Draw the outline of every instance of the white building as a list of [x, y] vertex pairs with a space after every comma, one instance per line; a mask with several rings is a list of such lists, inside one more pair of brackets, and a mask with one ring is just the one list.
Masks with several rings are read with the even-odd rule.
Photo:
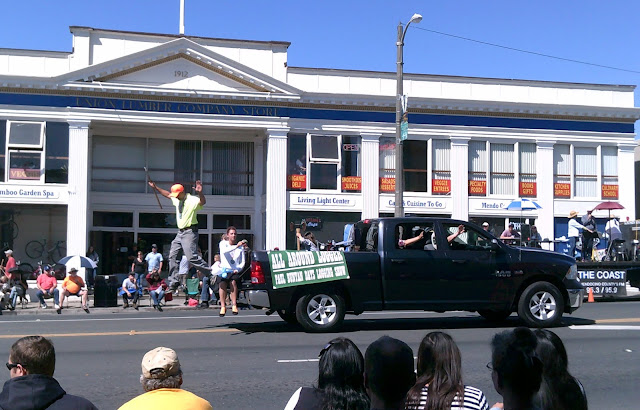
[[[153, 242], [166, 254], [176, 229], [171, 220], [175, 211], [168, 200], [161, 198], [162, 210], [146, 183], [145, 165], [158, 185], [167, 188], [176, 181], [191, 186], [196, 179], [203, 180], [207, 201], [200, 224], [201, 245], [208, 257], [217, 250], [219, 236], [230, 223], [251, 240], [254, 249], [294, 246], [290, 226], [306, 219], [320, 240], [341, 239], [343, 223], [393, 213], [394, 197], [395, 73], [290, 67], [286, 64], [288, 43], [207, 38], [71, 27], [73, 52], [0, 49], [0, 133], [1, 137], [0, 230], [4, 244], [13, 248], [18, 259], [32, 263], [47, 256], [47, 251], [62, 240], [69, 254], [83, 253], [94, 243], [103, 260], [103, 274], [128, 269], [127, 257], [136, 241], [146, 253]], [[586, 84], [406, 74], [404, 88], [409, 97], [409, 137], [405, 144], [405, 211], [412, 214], [446, 216], [479, 222], [489, 220], [496, 231], [522, 214], [502, 209], [519, 196], [535, 198], [542, 208], [521, 215], [535, 222], [544, 238], [566, 234], [566, 217], [574, 208], [581, 214], [603, 200], [616, 200], [626, 207], [617, 215], [634, 217], [634, 123], [640, 116], [640, 110], [634, 107], [634, 86]], [[43, 257], [34, 249], [25, 249], [31, 240], [47, 241]]]

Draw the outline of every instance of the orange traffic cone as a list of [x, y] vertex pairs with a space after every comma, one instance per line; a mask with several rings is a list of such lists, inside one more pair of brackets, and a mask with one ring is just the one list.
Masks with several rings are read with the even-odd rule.
[[590, 286], [588, 289], [588, 301], [586, 302], [590, 303], [595, 302], [594, 297], [593, 290]]

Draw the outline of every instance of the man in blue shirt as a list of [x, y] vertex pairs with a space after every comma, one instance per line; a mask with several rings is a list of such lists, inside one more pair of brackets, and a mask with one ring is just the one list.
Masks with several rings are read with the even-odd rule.
[[[152, 252], [148, 253], [145, 258], [147, 262], [148, 269], [148, 273], [152, 273], [155, 268], [160, 272], [162, 268], [163, 264], [163, 259], [162, 254], [157, 251], [158, 249], [156, 244], [152, 244]], [[136, 282], [138, 286], [141, 286], [141, 279], [144, 274], [140, 275], [136, 275]]]

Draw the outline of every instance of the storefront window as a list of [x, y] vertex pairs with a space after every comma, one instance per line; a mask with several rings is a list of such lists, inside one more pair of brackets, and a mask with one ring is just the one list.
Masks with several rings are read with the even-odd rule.
[[[144, 170], [145, 162], [146, 139], [140, 138], [103, 136], [93, 136], [92, 169], [92, 190], [103, 192], [116, 192], [145, 193], [147, 187]], [[158, 159], [167, 160], [167, 154], [163, 153]], [[161, 181], [155, 180], [160, 185]], [[174, 159], [172, 155], [170, 161]]]
[[0, 119], [0, 182], [5, 182], [5, 172], [6, 166], [5, 168], [6, 156], [5, 157], [6, 149], [6, 121]]
[[9, 145], [16, 148], [42, 148], [43, 132], [43, 127], [44, 123], [40, 122], [16, 122], [10, 121], [9, 140]]
[[133, 214], [126, 212], [101, 212], [97, 211], [93, 213], [93, 226], [110, 227], [133, 227]]
[[379, 174], [379, 189], [381, 193], [395, 192], [395, 150], [396, 146], [394, 137], [382, 137], [379, 141], [379, 167], [380, 165]]
[[469, 190], [468, 192], [470, 196], [486, 196], [487, 192], [487, 143], [484, 141], [470, 141], [468, 145], [468, 164], [469, 174], [468, 178], [469, 184]]
[[618, 149], [614, 146], [605, 146], [601, 148], [602, 162], [602, 199], [618, 199]]
[[8, 121], [6, 126], [9, 130], [8, 135], [8, 180], [14, 180], [23, 181], [28, 180], [41, 182], [42, 178], [42, 166], [44, 130], [44, 122], [20, 122]]
[[537, 149], [536, 144], [530, 143], [520, 143], [519, 146], [519, 196], [524, 197], [537, 197], [536, 167], [536, 151]]
[[569, 198], [571, 195], [571, 164], [570, 145], [554, 145], [554, 198]]
[[45, 183], [68, 183], [69, 146], [69, 125], [65, 122], [46, 122], [46, 129], [45, 164]]
[[248, 215], [213, 215], [213, 229], [222, 229], [226, 230], [228, 226], [233, 226], [239, 229], [251, 229], [251, 217]]
[[360, 136], [342, 136], [341, 175], [341, 186], [342, 192], [360, 192], [362, 183], [361, 174], [361, 140]]
[[[139, 213], [139, 226], [142, 228], [177, 228], [176, 213]], [[197, 217], [199, 229], [206, 229], [207, 225], [207, 214], [198, 214]]]
[[9, 179], [14, 180], [33, 180], [40, 181], [41, 171], [40, 166], [41, 162], [42, 152], [38, 151], [15, 150], [9, 150]]
[[427, 170], [428, 152], [427, 141], [420, 141], [408, 140], [403, 142], [403, 155], [404, 175], [405, 191], [412, 192], [427, 192], [428, 188], [427, 177]]
[[193, 186], [196, 180], [200, 179], [201, 145], [201, 141], [186, 141], [176, 140], [174, 143], [174, 162], [175, 166], [174, 173], [174, 183], [179, 183], [186, 187]]
[[596, 148], [577, 147], [574, 149], [575, 161], [575, 197], [583, 197], [592, 198], [598, 196], [597, 181], [597, 176], [596, 172], [597, 166], [597, 155]]
[[202, 180], [205, 194], [220, 195], [253, 196], [254, 178], [254, 150], [253, 143], [245, 142], [204, 141], [204, 146]]
[[437, 195], [451, 195], [451, 183], [450, 146], [450, 140], [436, 140], [438, 139], [432, 141], [433, 159], [432, 190], [432, 194]]
[[514, 167], [514, 144], [490, 144], [491, 160], [491, 175], [490, 180], [491, 190], [491, 194], [498, 195], [514, 195], [515, 170]]
[[308, 165], [306, 152], [307, 148], [306, 139], [306, 135], [292, 134], [288, 136], [288, 161], [287, 184], [288, 190], [297, 191], [305, 191], [307, 186], [307, 169]]

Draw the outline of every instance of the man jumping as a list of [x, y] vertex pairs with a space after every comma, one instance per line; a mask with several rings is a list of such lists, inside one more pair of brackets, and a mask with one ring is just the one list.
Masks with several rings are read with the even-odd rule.
[[179, 285], [178, 265], [176, 261], [181, 248], [186, 257], [192, 265], [204, 272], [210, 272], [210, 268], [207, 264], [197, 252], [198, 238], [198, 228], [197, 213], [203, 206], [206, 202], [205, 196], [202, 192], [202, 185], [200, 180], [197, 180], [194, 188], [198, 196], [184, 193], [184, 187], [180, 184], [174, 184], [171, 188], [171, 192], [165, 190], [156, 186], [155, 182], [149, 181], [149, 185], [165, 197], [170, 199], [176, 208], [176, 215], [178, 232], [175, 238], [172, 242], [169, 254], [169, 266], [170, 274], [168, 279], [171, 290], [174, 291]]

